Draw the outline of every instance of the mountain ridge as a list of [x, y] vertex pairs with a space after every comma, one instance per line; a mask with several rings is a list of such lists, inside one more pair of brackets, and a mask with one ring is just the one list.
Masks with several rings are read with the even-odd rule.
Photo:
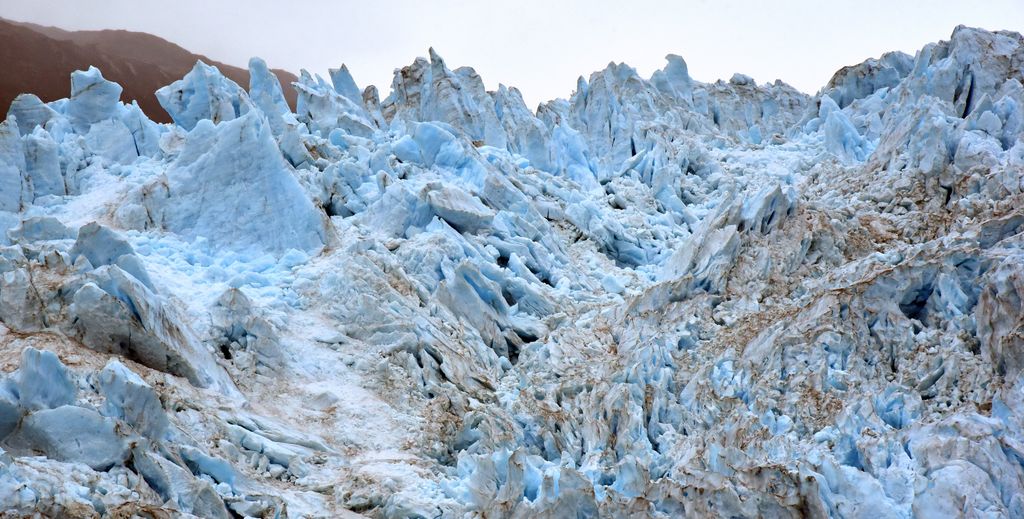
[[[141, 32], [122, 30], [71, 31], [27, 22], [18, 22], [0, 18], [0, 65], [11, 72], [0, 78], [0, 109], [5, 111], [16, 96], [24, 92], [33, 92], [47, 102], [66, 96], [70, 74], [75, 70], [86, 70], [91, 64], [101, 68], [107, 76], [122, 85], [126, 103], [136, 99], [148, 117], [157, 122], [172, 122], [153, 95], [157, 89], [183, 76], [199, 60], [219, 68], [223, 74], [241, 85], [248, 86], [248, 70], [225, 64], [191, 52], [176, 44], [158, 36]], [[272, 69], [282, 84], [286, 99], [294, 109], [296, 95], [290, 84], [298, 79], [296, 75], [283, 70]]]

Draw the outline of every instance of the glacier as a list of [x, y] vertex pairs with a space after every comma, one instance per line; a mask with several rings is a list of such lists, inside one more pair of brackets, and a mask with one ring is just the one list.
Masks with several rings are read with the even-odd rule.
[[238, 85], [204, 62], [155, 94], [175, 123], [155, 124], [96, 68], [72, 73], [70, 97], [45, 104], [32, 94], [18, 96], [0, 127], [0, 503], [3, 515], [70, 517], [845, 517], [1024, 517], [1024, 36], [962, 26], [911, 56], [897, 51], [842, 69], [814, 96], [741, 74], [709, 84], [691, 78], [684, 58], [673, 54], [649, 79], [619, 62], [579, 80], [573, 95], [529, 109], [517, 89], [503, 85], [490, 92], [472, 67], [450, 68], [435, 50], [396, 71], [388, 96], [360, 86], [344, 64], [323, 77], [302, 71], [293, 113], [276, 78], [258, 57], [250, 60], [250, 85]]

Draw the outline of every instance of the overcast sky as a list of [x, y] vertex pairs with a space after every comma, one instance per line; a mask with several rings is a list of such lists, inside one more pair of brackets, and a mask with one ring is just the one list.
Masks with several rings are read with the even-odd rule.
[[927, 43], [947, 38], [957, 24], [1024, 32], [1024, 0], [871, 0], [849, 1], [778, 0], [582, 1], [532, 0], [493, 2], [456, 0], [324, 1], [247, 0], [243, 2], [210, 0], [141, 1], [137, 0], [1, 0], [0, 17], [73, 29], [118, 28], [152, 33], [217, 60], [244, 67], [251, 55], [261, 56], [272, 66], [297, 72], [303, 68], [327, 77], [326, 70], [346, 62], [360, 87], [375, 83], [384, 97], [389, 92], [393, 70], [408, 64], [432, 45], [451, 67], [474, 66], [490, 89], [501, 83], [519, 88], [530, 105], [571, 94], [577, 77], [603, 68], [610, 61], [625, 61], [645, 77], [664, 65], [663, 57], [670, 52], [685, 57], [695, 80], [713, 81], [742, 71], [763, 83], [779, 78], [810, 94], [819, 90], [836, 69], [894, 49], [912, 53]]

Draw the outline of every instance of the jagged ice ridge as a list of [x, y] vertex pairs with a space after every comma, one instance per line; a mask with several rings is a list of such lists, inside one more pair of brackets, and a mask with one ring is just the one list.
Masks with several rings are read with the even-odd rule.
[[395, 72], [390, 94], [382, 100], [374, 86], [361, 91], [344, 65], [325, 78], [302, 73], [295, 114], [263, 61], [252, 59], [247, 90], [200, 61], [186, 77], [156, 92], [175, 124], [154, 124], [94, 67], [71, 75], [71, 97], [46, 104], [29, 93], [16, 98], [0, 131], [0, 497], [7, 513], [78, 517], [593, 517], [1024, 517], [1024, 41], [1020, 34], [957, 27], [948, 41], [927, 45], [914, 57], [894, 52], [842, 70], [813, 98], [779, 82], [762, 86], [741, 73], [713, 84], [694, 81], [678, 55], [647, 80], [622, 63], [580, 79], [573, 95], [529, 109], [514, 87], [488, 91], [472, 68], [450, 69], [435, 52]]

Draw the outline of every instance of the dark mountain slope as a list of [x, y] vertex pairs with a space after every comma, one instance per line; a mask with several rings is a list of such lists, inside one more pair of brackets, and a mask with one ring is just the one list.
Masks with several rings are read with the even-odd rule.
[[[180, 78], [188, 72], [197, 60], [217, 66], [224, 75], [247, 89], [249, 79], [247, 70], [218, 62], [192, 52], [152, 34], [120, 30], [74, 31], [0, 19], [0, 71], [0, 115], [5, 114], [12, 100], [20, 93], [32, 92], [45, 101], [51, 101], [68, 96], [71, 71], [93, 65], [101, 69], [105, 77], [121, 84], [124, 89], [121, 100], [128, 102], [134, 99], [153, 120], [170, 123], [170, 118], [159, 105], [153, 94], [155, 90]], [[288, 103], [294, 107], [295, 92], [291, 85], [297, 76], [282, 70], [274, 70], [282, 84]]]

